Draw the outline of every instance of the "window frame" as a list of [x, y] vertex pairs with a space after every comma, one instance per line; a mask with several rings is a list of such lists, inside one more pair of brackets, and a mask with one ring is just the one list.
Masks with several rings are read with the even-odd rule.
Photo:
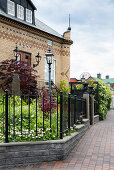
[[15, 6], [16, 8], [15, 2], [14, 2], [10, 0], [8, 0], [7, 3], [7, 11], [9, 15], [15, 16]]
[[48, 47], [49, 46], [53, 46], [53, 41], [49, 40], [47, 40]]
[[[31, 53], [19, 50], [18, 49], [17, 56], [18, 56], [17, 60], [20, 64], [21, 60], [23, 63], [24, 61], [26, 66], [31, 66]], [[28, 57], [28, 60], [26, 64], [26, 61], [26, 57]]]
[[[32, 20], [32, 14], [33, 14], [32, 10], [31, 10], [27, 8], [26, 9], [26, 22], [32, 23], [33, 18]], [[28, 12], [31, 12], [31, 15], [29, 15], [30, 13]], [[29, 19], [28, 20], [28, 18], [29, 18]]]
[[17, 4], [17, 18], [22, 19], [20, 20], [24, 20], [24, 7], [21, 5]]

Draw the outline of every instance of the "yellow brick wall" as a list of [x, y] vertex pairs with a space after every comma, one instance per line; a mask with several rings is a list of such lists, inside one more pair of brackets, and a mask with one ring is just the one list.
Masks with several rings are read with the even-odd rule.
[[[17, 45], [19, 50], [21, 50], [32, 53], [31, 58], [31, 66], [36, 63], [35, 58], [36, 54], [37, 55], [38, 51], [42, 57], [41, 61], [37, 67], [35, 68], [38, 72], [39, 77], [38, 80], [39, 81], [44, 81], [45, 79], [45, 54], [48, 50], [49, 46], [47, 45], [47, 41], [50, 40], [50, 37], [47, 38], [46, 36], [42, 37], [40, 35], [31, 33], [31, 30], [28, 29], [27, 31], [23, 29], [19, 29], [15, 24], [15, 27], [10, 24], [6, 23], [4, 23], [0, 21], [0, 61], [7, 59], [11, 59], [14, 58], [14, 54], [13, 50], [15, 49], [17, 43]], [[70, 77], [70, 45], [66, 44], [63, 44], [55, 40], [57, 39], [54, 36], [53, 45], [51, 48], [53, 55], [54, 53], [54, 58], [56, 61], [55, 81], [55, 83], [58, 87], [59, 86], [60, 80], [64, 79], [67, 81], [67, 85], [68, 85]]]

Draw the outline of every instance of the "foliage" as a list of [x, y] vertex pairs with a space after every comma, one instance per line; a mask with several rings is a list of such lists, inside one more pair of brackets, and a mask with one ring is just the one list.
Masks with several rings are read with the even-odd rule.
[[[110, 87], [108, 87], [100, 78], [98, 81], [99, 85], [98, 83], [98, 112], [100, 116], [101, 121], [102, 120], [106, 118], [107, 111], [110, 109], [111, 99], [111, 94]], [[93, 87], [94, 92], [92, 94], [94, 95], [95, 90], [96, 92], [97, 87], [97, 83], [93, 83], [96, 81], [92, 80], [87, 80], [89, 81], [85, 81], [85, 83], [88, 83], [88, 90], [91, 91], [91, 87]], [[77, 90], [81, 90], [83, 87], [83, 85], [81, 84], [79, 84], [76, 86]]]
[[[46, 117], [42, 111], [41, 111], [39, 102], [38, 102], [37, 98], [31, 100], [31, 103], [27, 104], [27, 102], [21, 98], [16, 96], [10, 96], [8, 102], [9, 100], [8, 111], [9, 109], [8, 118], [9, 118], [8, 121], [9, 126], [8, 127], [8, 134], [9, 142], [13, 142], [32, 141], [36, 141], [51, 140], [60, 139], [60, 109], [58, 106], [58, 115], [56, 109], [55, 112], [52, 114], [47, 116]], [[2, 95], [0, 95], [0, 143], [5, 141], [5, 112], [4, 107], [5, 109], [4, 102], [4, 96]], [[74, 126], [69, 132], [68, 128], [64, 133], [64, 136], [71, 135], [71, 133], [75, 132], [76, 130], [76, 125], [74, 125]], [[51, 121], [51, 128], [50, 125], [50, 119]], [[28, 97], [29, 99], [29, 96], [26, 96], [26, 98]], [[51, 120], [50, 118], [51, 115]]]
[[[93, 80], [90, 80], [82, 82], [84, 83], [88, 83], [88, 87], [93, 87], [94, 91], [97, 87], [97, 86], [96, 82], [95, 84]], [[80, 90], [84, 88], [84, 85], [82, 84], [77, 84], [76, 87], [77, 90]]]
[[110, 109], [111, 99], [111, 94], [110, 87], [109, 87], [101, 80], [97, 81], [99, 82], [98, 91], [98, 103], [99, 105], [98, 112], [100, 116], [101, 121], [102, 120], [106, 118], [107, 111]]
[[[61, 80], [60, 83], [60, 91], [64, 92], [63, 93], [63, 102], [64, 104], [68, 104], [68, 95], [70, 91], [70, 89], [71, 88], [67, 87], [66, 82], [66, 80]], [[60, 105], [60, 94], [58, 97], [58, 102]]]
[[71, 88], [67, 87], [66, 82], [66, 80], [61, 80], [60, 83], [60, 91], [63, 91], [63, 94], [68, 94], [70, 90], [70, 89]]
[[20, 89], [22, 93], [22, 94], [26, 94], [35, 95], [37, 92], [37, 84], [36, 79], [38, 76], [36, 75], [37, 71], [32, 68], [33, 67], [27, 66], [24, 62], [20, 62], [10, 59], [12, 60], [6, 60], [1, 62], [0, 65], [0, 88], [4, 91], [6, 89], [10, 90], [9, 91], [10, 94], [11, 92], [12, 87], [11, 85], [13, 78], [14, 74], [18, 74], [20, 79]]
[[96, 82], [92, 80], [88, 80], [87, 83], [88, 83], [88, 87], [93, 87], [94, 91], [97, 87], [97, 83], [94, 83]]
[[55, 100], [53, 95], [52, 94], [50, 98], [49, 94], [49, 90], [48, 90], [44, 88], [43, 87], [41, 94], [42, 97], [41, 97], [39, 101], [40, 103], [40, 107], [43, 112], [44, 109], [45, 116], [48, 116], [50, 112], [50, 107], [51, 109], [51, 113], [54, 113], [56, 108], [56, 100]]
[[83, 84], [77, 84], [76, 87], [77, 90], [79, 90], [83, 89]]
[[[100, 118], [100, 120], [104, 120], [106, 118], [107, 112], [110, 108], [111, 100], [111, 94], [110, 87], [106, 86], [108, 85], [106, 84], [100, 79], [96, 81], [98, 81], [98, 111]], [[94, 87], [93, 88], [95, 91], [97, 87], [97, 84], [93, 82], [96, 82], [92, 80], [88, 80], [87, 83], [88, 81], [88, 85], [89, 89], [90, 87]]]
[[[36, 103], [36, 99], [32, 99], [30, 106], [23, 100], [22, 101], [22, 109], [21, 106], [21, 98], [19, 97], [14, 97], [14, 96], [9, 98], [9, 138], [9, 142], [14, 141], [18, 142], [25, 141], [30, 141], [49, 140], [57, 139], [60, 137], [58, 136], [57, 135], [57, 114], [56, 112], [52, 114], [51, 115], [51, 130], [50, 127], [50, 117], [48, 116], [44, 117], [44, 121], [43, 118], [43, 113], [40, 108], [39, 106], [39, 102], [37, 101]], [[4, 142], [5, 120], [5, 114], [2, 101], [3, 101], [3, 96], [0, 96], [0, 142]], [[59, 123], [60, 117], [60, 112], [58, 112], [58, 126], [60, 126], [60, 121]], [[21, 131], [21, 122], [22, 124], [22, 134]], [[58, 134], [60, 133], [60, 129], [58, 129]], [[37, 118], [36, 115], [36, 108], [37, 110]], [[21, 110], [22, 112], [22, 118], [21, 115]], [[44, 122], [44, 128], [43, 125], [43, 120]], [[36, 132], [36, 128], [37, 126], [37, 130]]]

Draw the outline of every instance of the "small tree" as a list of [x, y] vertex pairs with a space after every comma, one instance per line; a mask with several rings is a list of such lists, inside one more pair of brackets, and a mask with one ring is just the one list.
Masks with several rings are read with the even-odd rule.
[[23, 62], [19, 62], [12, 59], [11, 60], [7, 60], [0, 62], [0, 89], [2, 89], [4, 91], [6, 89], [10, 90], [9, 91], [10, 94], [12, 92], [11, 88], [12, 90], [12, 84], [13, 76], [14, 74], [18, 74], [20, 79], [20, 89], [22, 94], [27, 95], [25, 94], [33, 95], [37, 94], [37, 83], [36, 79], [38, 76], [36, 75], [37, 71], [32, 68], [33, 67], [28, 66]]
[[50, 112], [50, 106], [51, 108], [51, 113], [54, 113], [56, 108], [56, 100], [55, 100], [53, 95], [52, 94], [50, 99], [49, 94], [49, 90], [44, 88], [43, 88], [41, 92], [41, 97], [39, 101], [40, 103], [40, 107], [43, 112], [44, 110], [44, 116], [47, 117], [48, 117], [48, 116]]

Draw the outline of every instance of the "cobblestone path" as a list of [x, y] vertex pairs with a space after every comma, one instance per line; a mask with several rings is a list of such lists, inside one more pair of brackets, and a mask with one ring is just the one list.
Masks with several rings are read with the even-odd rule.
[[[78, 144], [72, 151], [66, 159], [61, 161], [45, 162], [43, 163], [39, 166], [29, 166], [25, 168], [21, 168], [19, 169], [22, 170], [114, 170], [114, 111], [110, 111], [107, 116], [107, 119], [96, 124], [90, 128], [87, 132], [82, 138]], [[15, 168], [15, 170], [18, 170], [19, 168]]]

